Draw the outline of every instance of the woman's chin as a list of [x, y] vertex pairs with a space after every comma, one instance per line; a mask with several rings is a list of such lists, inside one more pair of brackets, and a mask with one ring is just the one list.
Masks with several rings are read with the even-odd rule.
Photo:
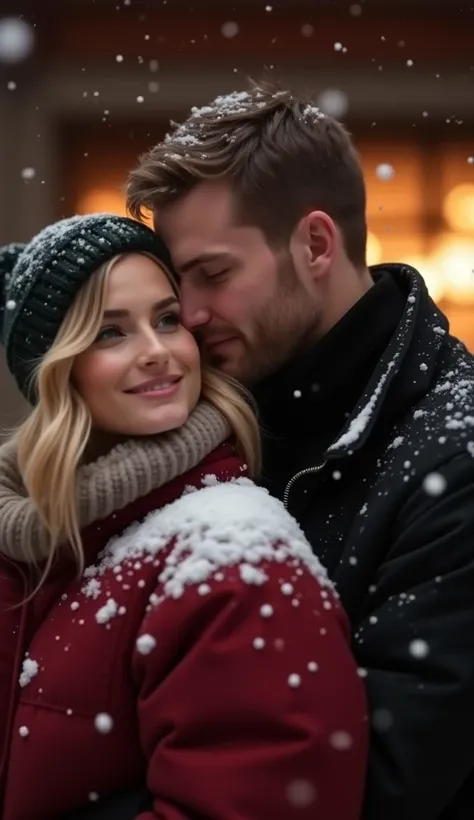
[[179, 428], [183, 426], [187, 420], [191, 411], [182, 401], [178, 403], [167, 405], [155, 410], [153, 413], [148, 413], [146, 417], [142, 416], [133, 423], [129, 418], [127, 423], [128, 432], [127, 434], [133, 436], [150, 436], [168, 432]]

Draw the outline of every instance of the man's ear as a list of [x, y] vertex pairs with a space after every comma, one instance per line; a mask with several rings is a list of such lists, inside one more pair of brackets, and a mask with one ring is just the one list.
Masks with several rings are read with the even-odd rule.
[[300, 220], [295, 229], [290, 240], [290, 250], [296, 267], [305, 277], [314, 281], [325, 275], [334, 258], [337, 242], [337, 228], [332, 219], [324, 211], [313, 211]]

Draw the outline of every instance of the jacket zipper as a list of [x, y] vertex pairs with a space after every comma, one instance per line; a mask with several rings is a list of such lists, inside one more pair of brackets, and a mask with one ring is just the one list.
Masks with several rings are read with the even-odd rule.
[[288, 509], [288, 502], [290, 493], [294, 485], [298, 479], [306, 475], [317, 474], [323, 470], [327, 463], [327, 459], [325, 461], [315, 466], [304, 469], [293, 475], [286, 486], [283, 496], [283, 503], [285, 508]]

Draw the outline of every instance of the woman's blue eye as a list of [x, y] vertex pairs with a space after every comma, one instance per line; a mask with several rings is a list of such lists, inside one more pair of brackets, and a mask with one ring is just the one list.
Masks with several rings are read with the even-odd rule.
[[[173, 312], [161, 315], [157, 318], [154, 327], [160, 332], [168, 332], [176, 330], [180, 325], [181, 319], [179, 313]], [[134, 333], [133, 329], [125, 330], [115, 326], [108, 326], [110, 327], [105, 327], [100, 330], [95, 340], [97, 342], [104, 342], [114, 340], [118, 338], [123, 337], [129, 333]]]
[[180, 315], [176, 313], [168, 313], [159, 317], [157, 321], [157, 326], [159, 330], [163, 331], [176, 329], [180, 324]]
[[103, 341], [107, 341], [123, 334], [118, 328], [114, 327], [105, 327], [99, 332], [96, 338], [95, 342]]

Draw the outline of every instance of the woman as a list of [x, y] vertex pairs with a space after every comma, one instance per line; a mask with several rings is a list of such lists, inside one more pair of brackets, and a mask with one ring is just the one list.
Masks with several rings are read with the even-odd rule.
[[179, 302], [167, 252], [153, 231], [127, 218], [98, 214], [66, 220], [43, 231], [28, 246], [8, 246], [1, 256], [5, 286], [3, 334], [9, 368], [33, 406], [32, 413], [0, 452], [0, 601], [0, 736], [2, 744], [0, 779], [3, 820], [54, 820], [82, 807], [146, 782], [152, 799], [139, 820], [250, 820], [312, 817], [349, 820], [359, 817], [366, 758], [366, 726], [363, 688], [350, 652], [346, 620], [333, 592], [296, 523], [279, 503], [247, 478], [259, 468], [257, 423], [242, 393], [226, 378], [201, 368], [196, 342], [180, 323]]

